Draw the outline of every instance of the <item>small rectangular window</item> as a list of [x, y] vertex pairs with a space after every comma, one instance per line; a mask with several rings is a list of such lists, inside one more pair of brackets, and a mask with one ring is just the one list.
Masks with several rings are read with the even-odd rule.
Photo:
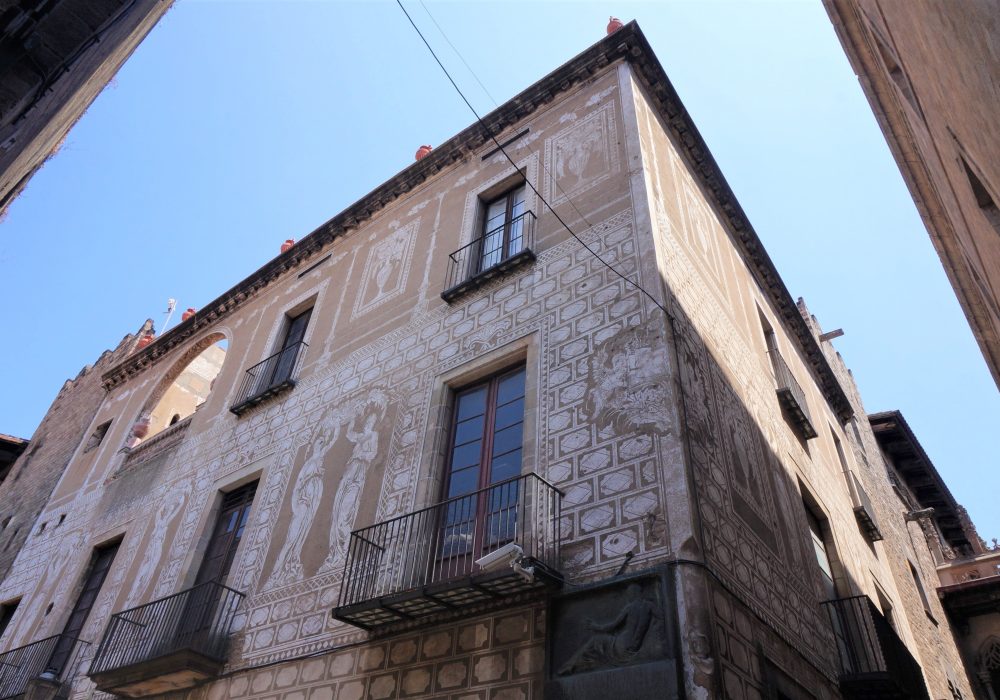
[[985, 217], [995, 230], [1000, 234], [1000, 209], [991, 193], [964, 156], [960, 159], [969, 182], [970, 188], [975, 198]]
[[908, 564], [911, 575], [918, 592], [924, 610], [926, 614], [931, 620], [936, 622], [931, 610], [928, 598], [920, 577], [913, 563], [908, 561]]
[[20, 603], [20, 599], [17, 599], [0, 604], [0, 638], [1, 638], [12, 619]]
[[108, 420], [98, 426], [91, 435], [85, 448], [84, 452], [88, 452], [96, 448], [101, 444], [109, 429], [112, 423], [112, 420]]
[[296, 363], [304, 346], [304, 337], [311, 317], [312, 307], [293, 316], [289, 316], [286, 325], [284, 336], [278, 354], [269, 385], [278, 386], [291, 379]]
[[484, 204], [484, 220], [477, 272], [491, 268], [521, 252], [524, 247], [525, 185], [523, 184]]

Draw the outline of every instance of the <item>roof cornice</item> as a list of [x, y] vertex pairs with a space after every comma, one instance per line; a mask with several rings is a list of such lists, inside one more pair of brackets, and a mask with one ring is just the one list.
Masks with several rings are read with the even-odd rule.
[[610, 64], [620, 60], [628, 60], [663, 119], [676, 137], [676, 142], [715, 205], [760, 287], [765, 291], [796, 339], [824, 395], [841, 421], [846, 420], [854, 413], [851, 404], [739, 203], [637, 23], [633, 21], [599, 41], [487, 115], [430, 152], [345, 209], [304, 238], [168, 332], [103, 375], [104, 385], [108, 390], [145, 370], [177, 347], [225, 317], [287, 273], [304, 265], [336, 238], [363, 224], [386, 206], [450, 166], [461, 161], [491, 140], [491, 133], [498, 136], [557, 97], [597, 74]]

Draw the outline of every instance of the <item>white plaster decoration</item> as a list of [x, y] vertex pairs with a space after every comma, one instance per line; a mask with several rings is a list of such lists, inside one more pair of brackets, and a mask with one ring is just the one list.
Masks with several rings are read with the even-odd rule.
[[367, 313], [399, 295], [404, 291], [409, 273], [415, 238], [421, 219], [418, 217], [406, 225], [391, 232], [380, 241], [371, 246], [357, 291], [356, 298], [351, 318], [355, 319]]
[[620, 170], [620, 158], [618, 152], [618, 139], [614, 103], [609, 102], [582, 118], [574, 120], [566, 127], [545, 140], [545, 158], [547, 177], [544, 183], [544, 196], [551, 206], [556, 206], [581, 194], [602, 183]]

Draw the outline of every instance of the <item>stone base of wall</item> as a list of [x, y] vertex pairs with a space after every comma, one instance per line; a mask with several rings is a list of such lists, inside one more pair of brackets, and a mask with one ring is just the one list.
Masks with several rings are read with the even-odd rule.
[[442, 698], [452, 700], [540, 700], [544, 663], [545, 605], [534, 605], [427, 628], [423, 630], [335, 651], [328, 654], [260, 669], [235, 672], [231, 678], [212, 684], [207, 690], [208, 700], [373, 700]]

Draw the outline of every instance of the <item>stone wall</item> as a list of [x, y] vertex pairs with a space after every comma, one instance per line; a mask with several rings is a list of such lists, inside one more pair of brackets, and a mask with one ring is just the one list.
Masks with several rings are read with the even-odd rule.
[[[127, 335], [115, 350], [103, 353], [93, 365], [88, 365], [73, 379], [66, 381], [31, 438], [29, 448], [12, 466], [7, 479], [0, 483], [0, 522], [3, 526], [0, 532], [0, 582], [4, 579], [23, 545], [33, 536], [38, 536], [43, 525], [46, 529], [61, 527], [57, 517], [53, 522], [43, 518], [36, 529], [36, 519], [46, 505], [52, 491], [70, 460], [97, 426], [93, 419], [105, 396], [101, 381], [102, 373], [122, 360], [134, 347], [137, 340], [152, 323], [147, 323], [134, 335]], [[11, 596], [3, 596], [0, 603], [10, 600]]]
[[877, 118], [996, 381], [1000, 383], [1000, 172], [996, 155], [1000, 150], [1000, 126], [989, 116], [1000, 110], [1000, 97], [996, 89], [997, 46], [1000, 42], [995, 2], [938, 2], [924, 0], [902, 3], [883, 0], [823, 0]]

